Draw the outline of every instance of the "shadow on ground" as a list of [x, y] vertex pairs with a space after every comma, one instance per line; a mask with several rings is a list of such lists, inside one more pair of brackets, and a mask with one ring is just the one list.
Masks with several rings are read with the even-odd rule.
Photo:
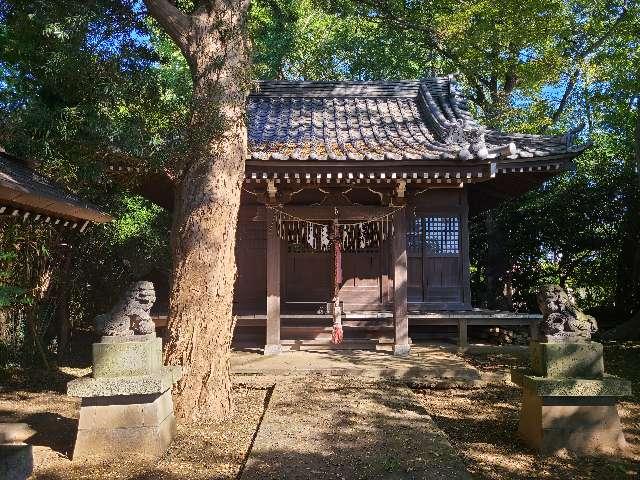
[[[612, 480], [637, 478], [639, 455], [619, 459], [608, 457], [574, 458], [569, 455], [558, 457], [540, 457], [518, 441], [519, 389], [508, 385], [491, 385], [481, 388], [418, 389], [415, 395], [398, 395], [405, 381], [374, 381], [356, 377], [333, 378], [328, 384], [322, 375], [308, 374], [296, 378], [276, 379], [283, 387], [281, 424], [273, 423], [263, 434], [272, 440], [265, 447], [253, 451], [260, 463], [268, 467], [260, 477], [250, 477], [249, 461], [243, 478], [284, 478], [271, 473], [287, 470], [287, 479], [322, 478], [378, 478], [397, 479], [464, 478], [465, 468], [478, 479], [603, 479]], [[75, 437], [78, 402], [64, 395], [65, 374], [51, 381], [34, 371], [22, 375], [22, 380], [6, 385], [0, 393], [0, 417], [32, 424], [39, 433], [34, 439], [36, 447], [37, 479], [65, 480], [78, 478], [95, 479], [177, 480], [182, 479], [238, 479], [264, 410], [266, 390], [243, 386], [235, 389], [237, 412], [229, 421], [180, 427], [178, 437], [164, 457], [152, 464], [142, 465], [136, 463], [80, 465], [68, 461]], [[628, 441], [637, 452], [640, 445], [640, 404], [638, 397], [640, 349], [616, 346], [605, 349], [605, 366], [609, 372], [633, 380], [636, 397], [620, 403], [620, 410]], [[521, 364], [523, 359], [510, 353], [491, 356], [466, 356], [478, 369], [494, 371]], [[366, 366], [370, 356], [344, 355], [359, 367]], [[276, 437], [276, 429], [287, 425], [292, 435]], [[437, 357], [425, 358], [426, 365], [437, 365]], [[336, 352], [325, 352], [323, 356], [336, 358]], [[309, 405], [313, 402], [318, 408], [313, 413]], [[313, 425], [320, 425], [310, 437]], [[449, 439], [455, 451], [446, 446]], [[52, 453], [43, 456], [43, 449]]]
[[[558, 456], [540, 456], [519, 441], [517, 433], [521, 392], [516, 386], [492, 384], [480, 389], [418, 390], [423, 404], [438, 425], [449, 437], [453, 445], [463, 458], [468, 469], [476, 478], [496, 480], [501, 479], [522, 480], [534, 478], [549, 479], [598, 479], [616, 480], [638, 478], [640, 467], [640, 406], [637, 395], [637, 376], [627, 376], [625, 371], [640, 361], [631, 349], [624, 352], [605, 349], [605, 367], [610, 373], [625, 376], [634, 382], [636, 397], [622, 402], [618, 406], [629, 448], [624, 457], [598, 456], [577, 458], [567, 453], [562, 453]], [[526, 351], [522, 355], [504, 354], [478, 355], [465, 355], [467, 359], [478, 368], [491, 371], [526, 365]]]

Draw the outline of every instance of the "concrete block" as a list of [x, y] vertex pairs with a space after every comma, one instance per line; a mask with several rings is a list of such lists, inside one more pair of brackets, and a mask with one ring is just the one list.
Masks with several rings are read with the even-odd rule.
[[136, 458], [156, 458], [162, 455], [170, 444], [176, 433], [176, 423], [175, 418], [172, 414], [159, 425], [155, 427], [79, 430], [74, 450], [73, 461], [94, 460], [99, 459], [126, 460]]
[[87, 429], [122, 428], [145, 426], [159, 426], [164, 419], [174, 412], [170, 391], [166, 391], [162, 394], [117, 396], [111, 397], [94, 397], [84, 398], [81, 404], [79, 424], [78, 428], [82, 430]]
[[0, 479], [7, 480], [25, 480], [30, 477], [33, 471], [33, 454], [31, 445], [21, 444], [13, 444], [9, 445], [0, 445]]
[[282, 351], [282, 345], [278, 344], [266, 344], [264, 348], [264, 355], [268, 356], [271, 355], [277, 355], [281, 353]]
[[578, 455], [615, 454], [626, 448], [626, 444], [614, 399], [610, 397], [541, 397], [525, 389], [524, 394], [519, 426], [520, 437], [526, 444], [542, 453], [551, 454], [566, 449]]
[[545, 343], [531, 342], [530, 347], [532, 370], [536, 376], [557, 378], [562, 377], [593, 379], [601, 379], [604, 373], [603, 354], [603, 346], [596, 342], [566, 343]]
[[162, 368], [162, 339], [154, 337], [143, 341], [101, 342], [93, 344], [93, 374], [94, 378], [107, 377], [138, 376], [156, 373]]
[[134, 457], [156, 457], [162, 454], [170, 444], [176, 432], [176, 427], [171, 394], [168, 390], [161, 394], [84, 398], [81, 406], [78, 431], [73, 460], [93, 458], [124, 459]]
[[164, 366], [156, 373], [147, 375], [116, 377], [101, 377], [97, 378], [85, 377], [73, 380], [67, 384], [67, 392], [69, 396], [84, 397], [105, 397], [150, 394], [155, 394], [164, 392], [170, 389], [174, 383], [178, 381], [182, 375], [182, 371], [180, 366]]
[[410, 354], [411, 346], [410, 344], [394, 344], [393, 349], [393, 354], [397, 356], [406, 356]]
[[630, 382], [618, 377], [606, 374], [599, 380], [593, 379], [571, 378], [554, 378], [534, 376], [520, 370], [512, 370], [511, 375], [512, 382], [538, 396], [551, 397], [626, 397], [632, 394]]
[[24, 423], [0, 423], [0, 444], [23, 443], [36, 434], [36, 431], [31, 428], [28, 424]]

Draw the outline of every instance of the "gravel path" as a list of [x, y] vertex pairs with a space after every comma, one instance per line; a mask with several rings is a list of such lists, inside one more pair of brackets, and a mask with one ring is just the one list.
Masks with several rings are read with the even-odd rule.
[[351, 479], [470, 479], [469, 475], [444, 434], [420, 406], [416, 395], [404, 385], [361, 380], [354, 378], [331, 378], [311, 375], [304, 378], [281, 379], [275, 386], [242, 475], [241, 480], [268, 479], [311, 479], [324, 478]]

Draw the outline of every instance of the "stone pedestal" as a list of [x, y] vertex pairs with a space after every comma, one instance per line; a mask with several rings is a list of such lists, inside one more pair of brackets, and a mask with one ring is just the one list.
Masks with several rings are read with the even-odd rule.
[[625, 448], [626, 444], [616, 406], [617, 398], [631, 395], [630, 383], [617, 377], [604, 374], [601, 344], [593, 342], [576, 343], [532, 343], [530, 347], [532, 371], [513, 370], [511, 376], [513, 382], [523, 388], [523, 397], [519, 428], [519, 434], [525, 443], [543, 453], [552, 454], [562, 449], [566, 449], [576, 454], [615, 453]]
[[25, 480], [30, 477], [33, 471], [33, 457], [32, 446], [25, 443], [30, 437], [37, 433], [26, 424], [22, 423], [0, 423], [0, 479], [7, 480]]
[[93, 376], [72, 381], [68, 385], [68, 395], [82, 397], [77, 438], [73, 457], [73, 461], [93, 458], [128, 459], [139, 457], [157, 457], [165, 451], [175, 435], [175, 421], [170, 387], [182, 376], [180, 367], [162, 366], [162, 342], [152, 334], [123, 337], [103, 337], [101, 341], [93, 345]]

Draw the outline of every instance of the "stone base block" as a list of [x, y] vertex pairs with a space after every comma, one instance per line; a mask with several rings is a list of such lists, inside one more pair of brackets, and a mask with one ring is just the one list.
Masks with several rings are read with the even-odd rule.
[[542, 397], [624, 397], [632, 395], [631, 382], [615, 376], [606, 374], [599, 380], [593, 379], [571, 378], [553, 378], [528, 375], [529, 372], [517, 369], [511, 371], [511, 381], [526, 390]]
[[91, 397], [82, 399], [77, 438], [73, 457], [73, 461], [99, 458], [106, 459], [128, 459], [134, 457], [159, 457], [170, 444], [176, 433], [176, 423], [173, 411], [173, 405], [170, 389], [160, 394], [128, 395], [105, 397]]
[[163, 366], [158, 372], [149, 375], [114, 377], [84, 377], [73, 380], [67, 384], [67, 394], [71, 396], [80, 397], [110, 397], [134, 395], [156, 394], [167, 391], [176, 382], [182, 377], [182, 370], [180, 366]]
[[603, 345], [596, 342], [566, 343], [544, 343], [532, 342], [530, 348], [532, 370], [534, 374], [540, 377], [598, 379], [604, 375], [603, 357]]
[[406, 356], [410, 354], [411, 346], [410, 344], [394, 344], [393, 349], [393, 354], [397, 356]]
[[128, 336], [125, 341], [116, 341], [120, 338], [111, 339], [104, 336], [102, 341], [93, 344], [93, 377], [97, 378], [104, 377], [121, 377], [146, 375], [158, 372], [162, 366], [162, 340], [154, 335]]
[[33, 471], [33, 454], [31, 445], [21, 444], [11, 444], [7, 445], [0, 445], [0, 479], [7, 480], [25, 480], [30, 477]]
[[541, 397], [530, 391], [524, 389], [519, 428], [520, 437], [526, 444], [542, 453], [551, 454], [566, 449], [578, 455], [591, 455], [600, 453], [615, 454], [626, 448], [626, 444], [617, 410], [615, 397]]
[[278, 344], [266, 344], [264, 348], [264, 355], [276, 355], [281, 353], [282, 351], [282, 345]]
[[27, 440], [37, 433], [26, 423], [17, 423], [11, 422], [9, 423], [0, 423], [0, 445], [5, 444], [25, 444]]

